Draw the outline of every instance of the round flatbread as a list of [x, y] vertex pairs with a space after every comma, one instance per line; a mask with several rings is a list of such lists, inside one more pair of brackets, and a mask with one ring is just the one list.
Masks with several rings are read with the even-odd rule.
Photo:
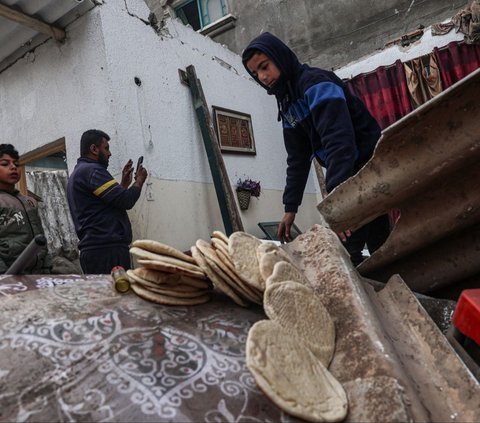
[[198, 272], [202, 270], [195, 264], [188, 262], [172, 257], [164, 255], [156, 254], [138, 247], [130, 247], [130, 253], [138, 258], [157, 261], [161, 263], [168, 264], [183, 268], [189, 270]]
[[280, 261], [274, 265], [273, 271], [270, 277], [266, 278], [266, 288], [276, 283], [287, 281], [294, 281], [302, 284], [307, 286], [311, 286], [311, 284], [304, 274], [292, 264], [285, 261]]
[[241, 285], [246, 288], [249, 292], [253, 293], [257, 301], [253, 301], [259, 304], [263, 304], [263, 292], [257, 289], [251, 285], [240, 276], [237, 272], [229, 256], [224, 253], [220, 250], [215, 250], [217, 256], [223, 264], [225, 268], [226, 267], [238, 278], [242, 281]]
[[237, 274], [241, 275], [242, 279], [246, 281], [255, 288], [263, 292], [265, 288], [265, 283], [260, 273], [258, 259], [256, 253], [256, 249], [261, 243], [257, 238], [244, 232], [234, 232], [229, 239], [229, 254], [234, 264]]
[[267, 316], [272, 320], [278, 323], [289, 333], [293, 333], [298, 336], [327, 369], [335, 351], [335, 328], [334, 323], [329, 313], [311, 287], [292, 281], [286, 281], [270, 285], [266, 290], [264, 296], [264, 309]]
[[278, 406], [287, 413], [311, 422], [340, 422], [346, 417], [348, 409], [347, 396], [342, 386], [335, 378], [300, 340], [294, 335], [288, 332], [277, 323], [273, 321], [263, 320], [255, 323], [251, 328], [248, 334], [246, 346], [246, 363], [261, 390]]
[[245, 308], [248, 304], [235, 292], [230, 287], [224, 280], [216, 274], [207, 262], [205, 258], [200, 251], [196, 246], [191, 246], [192, 255], [205, 273], [209, 278], [215, 287], [230, 298], [237, 304]]
[[248, 300], [262, 305], [262, 296], [258, 296], [247, 283], [243, 282], [240, 277], [236, 274], [235, 270], [231, 270], [223, 264], [222, 260], [219, 258], [216, 250], [212, 248], [210, 244], [202, 240], [197, 240], [196, 246], [207, 260], [207, 262], [215, 273], [234, 290], [243, 297]]
[[216, 230], [212, 232], [212, 238], [216, 238], [221, 240], [227, 244], [228, 246], [229, 239], [223, 232]]
[[263, 304], [263, 296], [256, 295], [256, 294], [248, 285], [241, 281], [241, 279], [232, 272], [225, 268], [225, 270], [221, 267], [213, 260], [207, 256], [203, 256], [212, 270], [214, 272], [237, 294], [243, 299], [253, 302], [257, 304]]
[[236, 273], [235, 267], [229, 256], [226, 254], [221, 250], [215, 250], [216, 253], [218, 257], [226, 267], [227, 267], [232, 271]]
[[285, 261], [293, 265], [293, 262], [289, 254], [282, 249], [276, 245], [272, 243], [262, 243], [259, 247], [258, 245], [256, 252], [259, 263], [259, 268], [262, 278], [266, 281], [273, 271], [275, 264], [281, 261]]
[[159, 262], [155, 260], [137, 259], [138, 264], [142, 265], [146, 268], [160, 271], [172, 273], [176, 273], [200, 279], [207, 279], [203, 271], [203, 270], [198, 271], [193, 271], [177, 266], [165, 263]]
[[140, 239], [142, 240], [137, 240], [132, 243], [132, 247], [138, 247], [142, 249], [150, 251], [154, 253], [175, 257], [184, 261], [194, 264], [196, 264], [194, 259], [190, 256], [186, 254], [175, 248], [157, 241], [152, 240]]
[[211, 243], [216, 250], [220, 250], [226, 254], [228, 255], [228, 244], [221, 240], [216, 238], [212, 238], [211, 241]]
[[131, 288], [140, 298], [159, 304], [163, 305], [184, 306], [196, 305], [205, 303], [209, 301], [211, 295], [207, 294], [193, 298], [178, 298], [164, 295], [154, 292], [148, 290], [137, 283], [132, 283]]
[[173, 285], [165, 284], [159, 285], [144, 279], [135, 274], [133, 270], [127, 270], [127, 274], [131, 282], [135, 283], [139, 283], [146, 288], [152, 291], [166, 295], [170, 295], [176, 297], [186, 297], [186, 298], [199, 296], [207, 293], [207, 289], [202, 289], [196, 288], [186, 285]]
[[148, 269], [144, 267], [138, 267], [132, 271], [138, 276], [144, 280], [154, 283], [158, 285], [166, 284], [173, 285], [185, 285], [201, 289], [208, 289], [210, 286], [208, 281], [190, 277], [181, 274], [175, 273], [170, 273], [156, 270]]

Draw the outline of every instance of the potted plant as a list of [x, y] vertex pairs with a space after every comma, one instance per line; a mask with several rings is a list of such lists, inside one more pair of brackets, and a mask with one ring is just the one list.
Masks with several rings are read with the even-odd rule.
[[260, 181], [255, 181], [248, 177], [243, 179], [239, 178], [237, 182], [236, 187], [237, 196], [241, 210], [245, 210], [248, 209], [249, 204], [251, 196], [258, 198], [261, 193], [261, 188]]

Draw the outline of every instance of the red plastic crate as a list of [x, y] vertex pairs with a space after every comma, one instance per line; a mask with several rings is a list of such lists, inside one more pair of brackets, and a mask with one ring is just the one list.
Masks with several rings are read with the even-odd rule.
[[470, 289], [462, 291], [462, 292], [456, 306], [453, 316], [452, 321], [454, 325], [461, 333], [474, 341], [478, 345], [480, 345], [480, 289]]

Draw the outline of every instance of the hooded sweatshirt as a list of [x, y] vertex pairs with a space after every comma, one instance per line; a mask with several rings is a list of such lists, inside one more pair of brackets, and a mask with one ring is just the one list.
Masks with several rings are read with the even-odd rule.
[[[287, 152], [287, 175], [283, 198], [286, 212], [296, 212], [301, 203], [311, 164], [311, 159], [316, 158], [326, 170], [326, 188], [329, 192], [353, 175], [370, 159], [382, 130], [360, 99], [352, 95], [344, 83], [333, 72], [301, 64], [294, 52], [275, 36], [267, 32], [254, 39], [243, 52], [242, 59], [245, 67], [254, 79], [271, 95], [275, 95], [279, 109], [279, 114], [282, 121], [285, 147]], [[272, 60], [280, 71], [280, 77], [273, 87], [268, 87], [263, 84], [251, 73], [245, 63], [251, 58], [253, 50], [262, 52]]]

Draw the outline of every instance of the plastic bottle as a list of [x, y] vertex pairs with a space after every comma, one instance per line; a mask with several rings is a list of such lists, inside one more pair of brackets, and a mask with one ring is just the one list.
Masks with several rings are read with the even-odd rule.
[[114, 285], [116, 291], [123, 293], [127, 292], [130, 288], [130, 283], [127, 275], [125, 269], [121, 266], [115, 266], [111, 271], [112, 281]]

